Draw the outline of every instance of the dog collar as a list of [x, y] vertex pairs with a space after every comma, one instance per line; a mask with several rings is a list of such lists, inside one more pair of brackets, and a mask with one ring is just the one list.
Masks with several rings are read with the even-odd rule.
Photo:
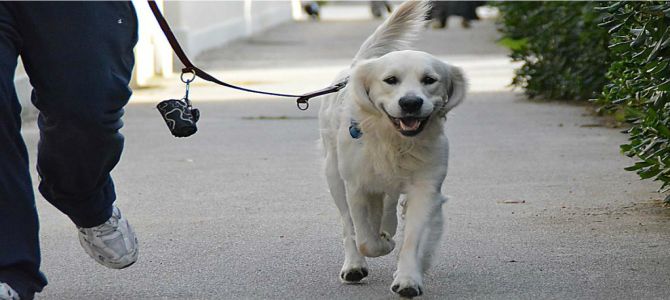
[[359, 123], [353, 119], [351, 119], [349, 128], [349, 132], [350, 134], [353, 139], [359, 139], [362, 135], [363, 134], [359, 126]]

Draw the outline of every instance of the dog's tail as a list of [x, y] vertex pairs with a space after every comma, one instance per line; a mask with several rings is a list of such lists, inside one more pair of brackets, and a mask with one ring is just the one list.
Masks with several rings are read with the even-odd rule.
[[431, 7], [429, 1], [412, 1], [411, 0], [403, 3], [390, 15], [362, 45], [355, 57], [352, 65], [355, 65], [358, 61], [378, 57], [394, 51], [410, 49], [410, 43], [418, 38], [419, 34], [423, 29], [427, 21], [426, 17]]

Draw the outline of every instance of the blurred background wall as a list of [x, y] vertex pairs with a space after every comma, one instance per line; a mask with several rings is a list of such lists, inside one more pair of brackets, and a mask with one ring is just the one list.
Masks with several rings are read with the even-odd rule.
[[[168, 1], [161, 3], [161, 7], [174, 33], [186, 53], [193, 59], [204, 51], [221, 46], [233, 40], [246, 37], [292, 19], [292, 7], [291, 1], [263, 1], [245, 0], [243, 1]], [[166, 76], [172, 71], [178, 71], [181, 66], [170, 48], [144, 0], [133, 0], [140, 20], [140, 40], [136, 48], [136, 57], [135, 76], [133, 82], [136, 86], [144, 86], [148, 79], [155, 75]]]

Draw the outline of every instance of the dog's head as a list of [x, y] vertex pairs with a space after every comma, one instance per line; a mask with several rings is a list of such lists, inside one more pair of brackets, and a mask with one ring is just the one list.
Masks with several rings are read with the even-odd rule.
[[406, 50], [392, 52], [381, 57], [361, 62], [354, 67], [350, 77], [350, 85], [356, 102], [362, 111], [373, 114], [385, 115], [398, 132], [405, 136], [415, 136], [421, 132], [431, 119], [436, 119], [444, 117], [446, 113], [461, 102], [465, 96], [466, 86], [466, 81], [460, 68], [446, 64], [433, 56], [424, 52]]

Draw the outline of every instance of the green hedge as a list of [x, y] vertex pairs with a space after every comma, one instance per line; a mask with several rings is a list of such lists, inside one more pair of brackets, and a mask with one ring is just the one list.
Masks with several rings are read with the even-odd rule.
[[500, 42], [512, 49], [511, 58], [524, 64], [517, 70], [512, 84], [521, 87], [530, 98], [536, 97], [565, 100], [594, 98], [601, 90], [605, 82], [605, 74], [609, 65], [609, 58], [607, 48], [608, 36], [606, 30], [598, 26], [602, 19], [603, 15], [594, 10], [599, 4], [592, 2], [501, 2], [496, 4], [502, 15], [500, 27], [504, 37]]
[[517, 70], [512, 84], [523, 88], [528, 96], [552, 99], [593, 99], [603, 111], [618, 111], [623, 113], [630, 126], [628, 143], [621, 146], [622, 152], [626, 155], [637, 158], [638, 162], [625, 170], [637, 172], [642, 179], [654, 179], [662, 182], [661, 191], [670, 190], [670, 2], [648, 1], [644, 2], [506, 2], [497, 4], [501, 12], [500, 30], [504, 34], [500, 42], [510, 48], [512, 60], [523, 62], [523, 66]]
[[[611, 41], [609, 47], [613, 61], [606, 75], [608, 81], [601, 95], [597, 100], [607, 110], [620, 110], [624, 112], [626, 119], [632, 126], [627, 132], [629, 136], [629, 143], [622, 145], [621, 149], [627, 156], [634, 157], [640, 160], [626, 170], [635, 171], [642, 179], [653, 178], [662, 182], [661, 191], [667, 191], [670, 187], [670, 51], [670, 2], [616, 2], [601, 10], [607, 15], [603, 25], [608, 28]], [[670, 200], [670, 195], [666, 200]]]

